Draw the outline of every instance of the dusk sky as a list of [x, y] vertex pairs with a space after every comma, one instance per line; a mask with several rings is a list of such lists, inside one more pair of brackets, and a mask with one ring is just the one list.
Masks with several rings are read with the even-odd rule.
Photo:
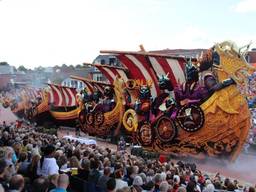
[[135, 51], [139, 50], [139, 45], [143, 44], [146, 50], [156, 50], [170, 48], [209, 48], [216, 42], [227, 40], [233, 40], [240, 46], [253, 41], [252, 47], [256, 47], [256, 27], [255, 23], [256, 15], [256, 0], [140, 0], [0, 0], [0, 61], [6, 61], [10, 64], [16, 66], [23, 65], [29, 68], [41, 66], [50, 66], [66, 64], [80, 64], [84, 62], [92, 62], [94, 58], [98, 55], [100, 50], [126, 50]]

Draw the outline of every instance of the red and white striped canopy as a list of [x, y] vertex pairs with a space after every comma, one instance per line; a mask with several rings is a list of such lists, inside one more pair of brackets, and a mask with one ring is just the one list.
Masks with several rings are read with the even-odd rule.
[[88, 89], [89, 94], [90, 93], [92, 93], [96, 90], [95, 89], [99, 90], [103, 95], [104, 93], [104, 87], [107, 86], [111, 86], [113, 85], [105, 82], [96, 81], [89, 79], [81, 77], [75, 76], [70, 76], [70, 78], [82, 81], [84, 82]]
[[[152, 85], [151, 92], [154, 97], [158, 95], [160, 91], [158, 84], [158, 77], [156, 76], [169, 74], [168, 76], [171, 81], [173, 86], [178, 86], [176, 85], [185, 81], [185, 73], [184, 75], [186, 61], [185, 58], [179, 57], [173, 57], [165, 55], [160, 55], [142, 52], [129, 52], [107, 51], [101, 51], [101, 53], [106, 53], [115, 54], [124, 67], [129, 70], [128, 72], [122, 71], [126, 73], [124, 79], [134, 79], [139, 80], [146, 84], [147, 81], [151, 81]], [[115, 79], [115, 73], [109, 73], [105, 68], [107, 67], [98, 67], [101, 72], [110, 80]], [[105, 70], [105, 73], [103, 71]]]
[[49, 91], [49, 103], [50, 103], [57, 107], [64, 106], [75, 106], [77, 105], [76, 96], [77, 92], [75, 88], [65, 87], [60, 85], [48, 84], [51, 89]]
[[88, 89], [88, 91], [91, 95], [95, 90], [95, 89], [99, 90], [102, 94], [104, 91], [104, 87], [101, 85], [97, 83], [89, 81], [83, 80], [83, 81], [87, 87]]
[[30, 87], [26, 87], [25, 89], [24, 87], [24, 90], [29, 99], [35, 99], [39, 97], [43, 98], [41, 97], [43, 97], [43, 93], [41, 89], [38, 89]]
[[102, 74], [106, 76], [106, 77], [112, 85], [114, 82], [114, 81], [117, 77], [121, 78], [126, 82], [128, 80], [127, 73], [128, 70], [125, 68], [113, 66], [97, 64], [92, 65], [96, 67], [100, 70]]

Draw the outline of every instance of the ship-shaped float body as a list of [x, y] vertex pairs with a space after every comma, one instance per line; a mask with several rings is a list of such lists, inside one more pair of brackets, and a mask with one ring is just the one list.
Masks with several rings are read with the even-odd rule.
[[[199, 156], [224, 157], [234, 161], [241, 151], [247, 137], [250, 127], [250, 113], [246, 100], [239, 90], [237, 85], [242, 86], [247, 86], [247, 79], [256, 70], [245, 61], [244, 54], [236, 46], [233, 42], [225, 41], [216, 45], [208, 51], [208, 58], [204, 58], [201, 63], [197, 62], [191, 65], [198, 70], [201, 78], [197, 83], [205, 90], [205, 83], [201, 81], [207, 74], [213, 78], [217, 87], [214, 91], [212, 89], [207, 96], [199, 101], [194, 103], [187, 102], [181, 103], [190, 99], [184, 99], [175, 105], [176, 90], [182, 92], [187, 80], [187, 67], [188, 59], [180, 57], [173, 57], [166, 55], [145, 52], [101, 51], [101, 53], [115, 55], [123, 67], [118, 67], [102, 65], [95, 65], [108, 79], [111, 84], [118, 79], [123, 79], [123, 92], [116, 92], [116, 96], [124, 99], [122, 103], [125, 105], [125, 111], [120, 107], [119, 113], [115, 119], [120, 119], [120, 112], [123, 116], [122, 123], [128, 134], [133, 136], [133, 141], [138, 143], [148, 150], [168, 154]], [[163, 91], [160, 80], [166, 77], [168, 77], [172, 88], [168, 87]], [[172, 112], [168, 111], [174, 104], [175, 108]], [[193, 92], [193, 83], [188, 89]], [[168, 107], [165, 100], [169, 100]], [[151, 89], [149, 94], [147, 89]], [[152, 116], [152, 111], [156, 110]]]

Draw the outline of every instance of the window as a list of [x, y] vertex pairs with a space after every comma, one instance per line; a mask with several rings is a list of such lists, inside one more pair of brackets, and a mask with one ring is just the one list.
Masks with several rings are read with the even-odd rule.
[[98, 81], [103, 81], [103, 79], [102, 74], [93, 74], [93, 80]]
[[101, 59], [100, 62], [100, 64], [105, 65], [103, 64], [107, 64], [106, 63], [104, 59]]
[[100, 72], [100, 70], [96, 67], [94, 67], [93, 70], [95, 72]]
[[114, 58], [109, 58], [109, 65], [116, 65], [116, 59]]
[[248, 53], [245, 57], [246, 60], [249, 64], [250, 62], [250, 55]]

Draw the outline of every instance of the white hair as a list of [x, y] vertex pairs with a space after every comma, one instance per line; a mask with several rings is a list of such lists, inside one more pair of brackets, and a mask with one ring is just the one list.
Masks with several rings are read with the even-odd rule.
[[141, 177], [142, 176], [136, 176], [133, 181], [133, 185], [143, 186], [141, 185], [143, 185], [143, 181]]
[[165, 172], [162, 172], [161, 175], [162, 181], [165, 181], [167, 176]]
[[175, 181], [175, 178], [178, 184], [180, 183], [180, 179], [179, 175], [174, 175], [173, 178]]
[[167, 192], [169, 190], [170, 186], [167, 181], [163, 181], [163, 183], [162, 181], [159, 187], [160, 192]]

